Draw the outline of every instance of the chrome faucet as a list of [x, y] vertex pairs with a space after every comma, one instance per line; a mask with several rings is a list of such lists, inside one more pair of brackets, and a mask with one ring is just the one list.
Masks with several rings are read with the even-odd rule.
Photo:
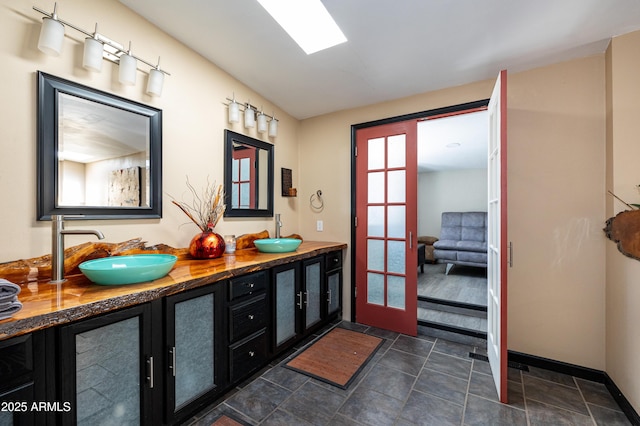
[[281, 232], [282, 223], [280, 219], [280, 214], [276, 214], [275, 217], [275, 222], [276, 226], [275, 231], [275, 238], [280, 238]]
[[60, 283], [65, 281], [64, 274], [64, 234], [85, 235], [93, 234], [99, 238], [97, 239], [104, 239], [104, 235], [99, 230], [68, 230], [64, 229], [64, 215], [52, 215], [52, 243], [51, 266], [51, 283]]

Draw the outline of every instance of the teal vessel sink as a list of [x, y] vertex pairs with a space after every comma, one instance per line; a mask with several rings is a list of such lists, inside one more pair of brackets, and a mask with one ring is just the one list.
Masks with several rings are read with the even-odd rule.
[[79, 268], [83, 274], [93, 282], [102, 285], [120, 285], [131, 284], [154, 280], [162, 277], [168, 274], [177, 261], [177, 256], [166, 254], [141, 254], [137, 255], [118, 256], [108, 257], [87, 261], [80, 264]]
[[259, 239], [254, 241], [254, 244], [260, 252], [271, 253], [283, 253], [295, 251], [299, 246], [303, 240], [291, 238], [270, 238], [268, 239]]

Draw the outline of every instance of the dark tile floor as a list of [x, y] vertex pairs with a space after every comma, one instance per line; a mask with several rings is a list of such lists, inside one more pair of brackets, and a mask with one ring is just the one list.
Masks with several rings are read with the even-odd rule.
[[412, 337], [342, 321], [338, 326], [364, 332], [384, 338], [385, 342], [346, 391], [282, 367], [284, 361], [276, 362], [227, 395], [223, 401], [194, 417], [188, 424], [194, 426], [209, 426], [224, 414], [245, 425], [398, 425], [626, 425], [630, 423], [610, 395], [604, 385], [557, 373], [530, 367], [528, 372], [512, 368], [509, 372], [509, 405], [499, 404], [487, 361], [469, 357], [469, 352], [485, 354], [484, 348], [426, 336]]

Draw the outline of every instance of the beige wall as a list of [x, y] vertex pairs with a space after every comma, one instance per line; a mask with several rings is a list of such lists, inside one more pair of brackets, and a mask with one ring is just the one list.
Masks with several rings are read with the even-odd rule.
[[[2, 205], [0, 212], [0, 262], [43, 255], [50, 252], [50, 223], [36, 221], [36, 71], [41, 70], [48, 73], [163, 109], [163, 191], [179, 199], [186, 193], [186, 175], [197, 188], [205, 185], [207, 178], [223, 184], [223, 130], [228, 127], [225, 99], [235, 93], [237, 99], [264, 106], [265, 110], [274, 111], [280, 122], [278, 137], [270, 141], [275, 144], [275, 172], [276, 188], [280, 187], [280, 167], [294, 168], [294, 187], [299, 179], [297, 137], [298, 121], [209, 62], [135, 14], [116, 0], [67, 0], [57, 5], [60, 18], [86, 29], [92, 30], [96, 19], [105, 35], [126, 45], [131, 39], [134, 53], [149, 61], [161, 56], [163, 67], [172, 74], [166, 77], [162, 98], [152, 98], [144, 93], [148, 68], [140, 64], [136, 86], [121, 86], [117, 80], [117, 65], [104, 61], [102, 73], [94, 74], [82, 68], [82, 43], [85, 35], [67, 28], [63, 52], [59, 57], [48, 57], [36, 49], [42, 15], [32, 10], [32, 3], [16, 0], [0, 0], [0, 13], [2, 17], [0, 55], [2, 66], [0, 114], [3, 124], [0, 129], [0, 194]], [[102, 230], [108, 242], [118, 242], [139, 236], [150, 243], [164, 243], [177, 247], [186, 247], [198, 229], [164, 196], [162, 220], [130, 220], [74, 222], [68, 228], [90, 226]], [[274, 233], [274, 218], [222, 220], [218, 225], [217, 232], [239, 234], [267, 229]], [[285, 233], [298, 232], [297, 213], [299, 199], [284, 199], [276, 192], [275, 211], [281, 213]], [[231, 129], [268, 142], [266, 137], [235, 124]], [[67, 236], [67, 246], [74, 245], [92, 239], [87, 236]], [[53, 0], [44, 0], [33, 4], [47, 11], [53, 11]]]
[[[495, 81], [489, 80], [318, 117], [298, 122], [250, 89], [113, 0], [67, 0], [58, 6], [61, 18], [90, 29], [98, 16], [104, 34], [122, 43], [132, 39], [135, 53], [145, 58], [163, 57], [163, 65], [169, 72], [161, 99], [142, 94], [147, 74], [138, 73], [138, 84], [132, 88], [118, 85], [115, 65], [105, 62], [102, 74], [92, 74], [80, 67], [83, 35], [68, 29], [63, 54], [58, 58], [44, 56], [36, 48], [41, 16], [31, 9], [31, 4], [17, 0], [0, 0], [2, 16], [0, 58], [3, 65], [0, 140], [0, 262], [42, 255], [50, 251], [49, 223], [35, 221], [36, 155], [36, 95], [35, 72], [39, 70], [161, 108], [164, 113], [164, 192], [179, 197], [185, 192], [185, 176], [198, 185], [210, 178], [222, 183], [223, 130], [228, 127], [223, 100], [234, 92], [238, 100], [250, 99], [280, 117], [280, 134], [275, 141], [276, 163], [276, 189], [280, 184], [280, 167], [292, 168], [298, 198], [281, 198], [276, 190], [275, 211], [283, 214], [284, 233], [298, 232], [307, 239], [350, 242], [351, 224], [350, 168], [351, 164], [351, 125], [358, 123], [487, 98]], [[601, 55], [557, 64], [509, 76], [509, 238], [515, 244], [514, 266], [509, 272], [509, 349], [598, 369], [606, 369], [638, 411], [640, 407], [640, 377], [634, 362], [640, 350], [640, 338], [634, 328], [640, 321], [640, 288], [633, 279], [640, 271], [639, 264], [620, 255], [602, 235], [605, 208], [605, 56]], [[638, 126], [634, 102], [640, 95], [636, 77], [640, 53], [640, 34], [615, 39], [608, 69], [613, 69], [611, 107], [617, 112], [606, 117], [614, 125], [608, 136], [609, 181], [607, 186], [630, 199], [636, 195], [628, 186], [637, 184]], [[186, 246], [196, 229], [166, 198], [162, 220], [89, 221], [80, 225], [100, 228], [111, 243], [139, 236], [151, 243], [163, 242], [177, 247]], [[273, 219], [224, 220], [218, 226], [220, 233], [241, 233], [273, 228]], [[350, 251], [345, 266], [345, 318], [350, 315]], [[317, 189], [323, 190], [324, 210], [318, 211], [310, 207], [309, 198]], [[83, 237], [69, 237], [69, 246], [87, 240]], [[37, 5], [51, 11], [54, 2], [47, 0]], [[324, 232], [316, 232], [316, 220], [324, 221]], [[607, 199], [609, 213], [621, 208]], [[232, 130], [245, 132], [238, 124]], [[607, 287], [605, 293], [605, 253]]]
[[602, 229], [604, 225], [605, 162], [604, 158], [605, 116], [604, 56], [600, 55], [550, 66], [509, 76], [509, 239], [514, 243], [514, 266], [509, 273], [509, 348], [515, 350], [602, 370], [605, 366], [604, 294], [605, 290], [605, 239]]
[[464, 211], [487, 211], [488, 182], [486, 169], [468, 169], [464, 170], [449, 170], [434, 172], [418, 173], [418, 235], [439, 237], [441, 230], [441, 220], [442, 212], [449, 211], [459, 212]]
[[[607, 141], [607, 188], [629, 203], [640, 203], [640, 195], [635, 186], [640, 184], [640, 175], [638, 167], [640, 156], [640, 125], [637, 102], [640, 97], [640, 87], [638, 73], [640, 66], [640, 31], [623, 36], [614, 38], [607, 53], [607, 120], [608, 124]], [[640, 370], [638, 364], [640, 349], [640, 334], [638, 328], [640, 318], [640, 262], [622, 255], [613, 242], [607, 240], [606, 261], [606, 371], [634, 407], [640, 413]], [[619, 202], [608, 196], [606, 205], [607, 217], [613, 216], [626, 208]]]
[[[604, 56], [600, 55], [550, 66], [509, 76], [508, 90], [509, 186], [509, 239], [515, 244], [514, 266], [509, 272], [509, 349], [598, 369], [604, 369], [604, 257], [605, 241], [602, 231], [604, 215], [604, 139], [605, 135], [604, 104]], [[327, 209], [320, 214], [304, 208], [300, 212], [300, 227], [304, 235], [314, 233], [315, 220], [324, 219], [326, 235], [335, 240], [350, 240], [350, 126], [354, 124], [487, 98], [495, 82], [491, 80], [424, 94], [391, 102], [326, 115], [302, 121], [300, 132], [300, 166], [305, 172], [300, 186], [305, 198], [319, 187], [325, 193]], [[345, 273], [345, 313], [349, 313], [350, 270]]]

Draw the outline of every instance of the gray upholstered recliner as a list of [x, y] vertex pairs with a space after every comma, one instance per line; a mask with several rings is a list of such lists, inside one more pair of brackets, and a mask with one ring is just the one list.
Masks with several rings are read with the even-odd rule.
[[453, 265], [461, 265], [481, 267], [487, 268], [487, 212], [442, 212], [441, 232], [439, 240], [433, 244], [434, 250], [434, 257], [438, 263], [447, 263], [446, 273], [448, 274]]

